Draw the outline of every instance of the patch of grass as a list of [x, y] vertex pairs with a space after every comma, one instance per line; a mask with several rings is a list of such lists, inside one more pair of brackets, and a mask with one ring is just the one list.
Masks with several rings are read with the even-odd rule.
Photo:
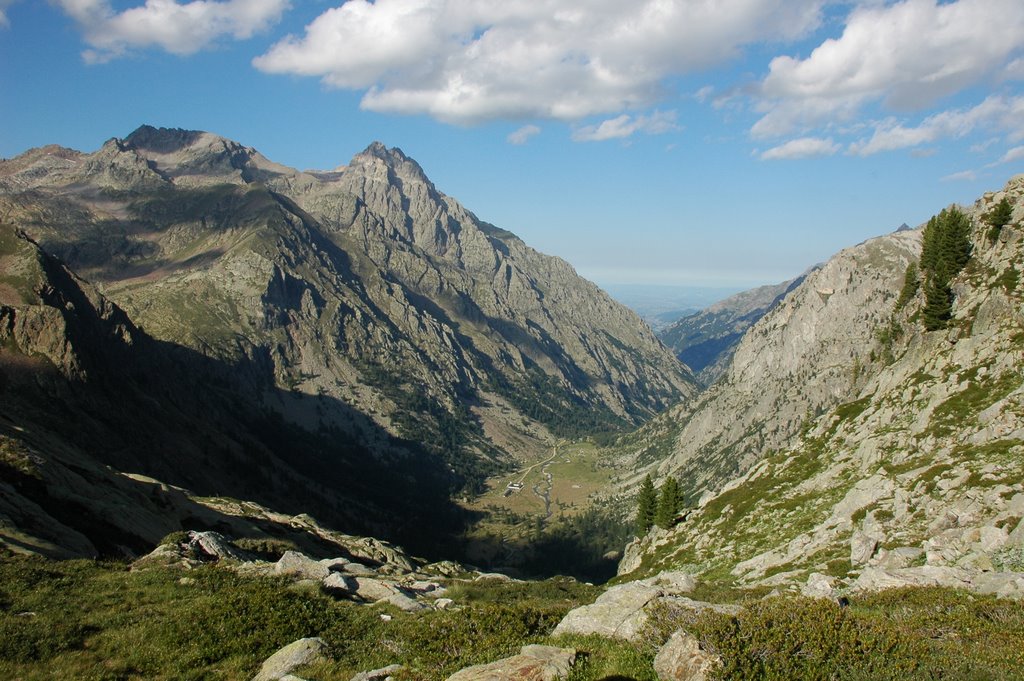
[[1022, 377], [1014, 372], [1007, 372], [997, 378], [987, 376], [982, 379], [969, 379], [969, 385], [963, 390], [949, 397], [935, 408], [932, 414], [929, 432], [938, 437], [946, 436], [965, 425], [981, 411], [1007, 396], [1021, 385]]
[[996, 279], [995, 284], [1003, 288], [1008, 293], [1013, 293], [1018, 287], [1020, 275], [1019, 271], [1011, 265]]

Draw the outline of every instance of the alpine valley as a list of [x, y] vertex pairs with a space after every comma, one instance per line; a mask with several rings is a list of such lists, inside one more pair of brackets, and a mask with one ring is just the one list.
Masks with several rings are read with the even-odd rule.
[[557, 258], [543, 255], [438, 191], [414, 160], [377, 142], [333, 171], [296, 171], [212, 133], [144, 127], [90, 154], [49, 145], [0, 163], [0, 670], [11, 678], [504, 679], [759, 679], [1024, 679], [1024, 228], [1024, 175], [966, 206], [936, 206], [932, 221], [850, 247], [792, 281], [735, 296], [654, 334], [643, 321]]

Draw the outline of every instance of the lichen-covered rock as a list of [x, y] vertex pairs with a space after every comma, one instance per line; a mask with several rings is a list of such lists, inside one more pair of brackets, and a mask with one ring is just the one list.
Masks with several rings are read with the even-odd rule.
[[300, 639], [280, 649], [264, 661], [258, 673], [253, 677], [252, 681], [279, 681], [300, 667], [316, 663], [326, 659], [328, 649], [326, 644], [318, 637]]
[[687, 632], [680, 630], [673, 634], [656, 655], [653, 666], [655, 672], [661, 681], [707, 681], [713, 677], [713, 673], [722, 664], [720, 656], [701, 649], [699, 641]]
[[829, 599], [834, 598], [836, 591], [836, 582], [835, 578], [816, 572], [809, 575], [806, 583], [800, 591], [805, 596], [813, 598], [824, 598]]
[[661, 599], [672, 599], [678, 604], [699, 609], [706, 604], [681, 598], [681, 594], [690, 592], [696, 587], [696, 581], [692, 575], [679, 572], [667, 572], [648, 579], [612, 586], [592, 604], [578, 607], [566, 614], [553, 631], [553, 635], [568, 634], [595, 635], [638, 641], [649, 618], [649, 607]]
[[374, 670], [359, 673], [353, 676], [349, 681], [389, 681], [393, 675], [405, 668], [399, 664], [393, 664], [385, 667]]
[[449, 677], [447, 681], [552, 681], [567, 678], [575, 662], [576, 650], [538, 645], [529, 645], [523, 647], [518, 655], [493, 662], [463, 669]]

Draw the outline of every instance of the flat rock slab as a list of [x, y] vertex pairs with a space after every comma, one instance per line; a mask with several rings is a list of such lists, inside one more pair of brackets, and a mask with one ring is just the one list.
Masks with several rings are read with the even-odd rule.
[[299, 552], [293, 551], [286, 551], [277, 562], [274, 567], [275, 574], [296, 577], [300, 579], [307, 579], [320, 581], [327, 577], [331, 571], [329, 566], [320, 561], [312, 559]]
[[394, 674], [403, 669], [403, 665], [393, 664], [386, 667], [370, 671], [360, 673], [353, 676], [349, 681], [386, 681], [391, 678]]
[[1024, 573], [1016, 572], [983, 572], [943, 566], [922, 566], [918, 567], [885, 570], [878, 568], [865, 568], [852, 586], [855, 591], [872, 591], [909, 586], [939, 586], [965, 589], [982, 594], [993, 594], [999, 597], [1024, 600]]
[[327, 646], [321, 638], [302, 638], [282, 648], [265, 660], [259, 672], [253, 677], [252, 681], [279, 681], [301, 666], [312, 664], [325, 660], [327, 652]]
[[575, 649], [566, 649], [548, 646], [529, 645], [523, 647], [518, 655], [493, 662], [466, 668], [449, 677], [448, 681], [552, 681], [567, 677], [575, 662], [576, 653]]

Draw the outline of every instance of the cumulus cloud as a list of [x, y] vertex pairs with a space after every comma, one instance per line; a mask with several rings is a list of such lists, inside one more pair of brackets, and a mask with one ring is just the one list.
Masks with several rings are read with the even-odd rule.
[[663, 112], [657, 111], [649, 116], [645, 115], [633, 116], [626, 114], [621, 115], [615, 118], [606, 120], [596, 125], [578, 127], [573, 131], [572, 138], [576, 141], [603, 141], [627, 138], [638, 132], [642, 132], [651, 135], [667, 133], [680, 128], [676, 123], [677, 115], [675, 111], [669, 111]]
[[977, 175], [975, 171], [971, 170], [967, 170], [948, 175], [941, 178], [944, 181], [973, 181], [977, 179]]
[[285, 37], [252, 63], [265, 72], [319, 77], [328, 86], [366, 91], [361, 105], [369, 110], [428, 115], [443, 121], [462, 124], [505, 118], [547, 118], [570, 120], [649, 106], [663, 96], [664, 82], [671, 76], [693, 72], [736, 57], [747, 44], [793, 40], [819, 26], [824, 0], [678, 0], [388, 0], [351, 0], [322, 13], [299, 35]]
[[1024, 97], [991, 96], [978, 105], [965, 111], [955, 110], [941, 112], [928, 117], [919, 126], [907, 127], [891, 119], [878, 124], [871, 138], [851, 143], [849, 150], [851, 154], [863, 156], [936, 142], [942, 139], [963, 137], [977, 129], [1006, 132], [1013, 139], [1024, 138]]
[[10, 24], [6, 13], [8, 8], [16, 2], [16, 0], [0, 0], [0, 28], [7, 28]]
[[1020, 35], [1024, 32], [1024, 4], [1018, 0], [961, 0], [941, 3], [936, 0], [907, 0], [893, 4], [869, 2], [853, 10], [840, 37], [823, 41], [805, 60], [783, 55], [771, 61], [768, 75], [759, 86], [760, 109], [763, 115], [750, 132], [757, 138], [785, 135], [829, 122], [850, 120], [868, 103], [879, 103], [893, 110], [917, 111], [984, 79], [998, 76], [1021, 47]]
[[131, 49], [157, 47], [177, 55], [189, 55], [204, 49], [223, 36], [229, 36], [235, 39], [246, 39], [278, 22], [282, 15], [290, 6], [290, 0], [194, 0], [182, 3], [175, 0], [147, 0], [143, 5], [117, 12], [109, 0], [52, 0], [79, 25], [85, 41], [92, 48], [82, 53], [88, 62], [104, 62], [123, 55]]
[[1024, 146], [1020, 146], [1009, 149], [998, 162], [998, 164], [1003, 164], [1016, 162], [1024, 160]]
[[507, 135], [507, 140], [510, 144], [517, 145], [523, 145], [531, 138], [541, 132], [541, 128], [535, 125], [526, 125]]
[[760, 154], [760, 159], [765, 160], [798, 159], [822, 156], [828, 156], [836, 154], [842, 147], [831, 138], [826, 139], [810, 137], [805, 137], [792, 140], [767, 150]]

